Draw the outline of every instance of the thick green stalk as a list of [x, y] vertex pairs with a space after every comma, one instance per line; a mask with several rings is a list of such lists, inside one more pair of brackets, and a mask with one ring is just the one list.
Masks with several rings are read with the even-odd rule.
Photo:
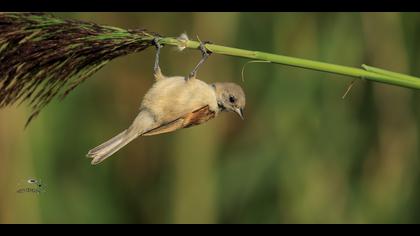
[[[365, 65], [362, 65], [363, 69], [316, 61], [304, 59], [257, 51], [253, 51], [229, 47], [213, 44], [206, 44], [206, 48], [213, 53], [264, 61], [297, 67], [332, 73], [354, 77], [361, 79], [365, 79], [383, 83], [417, 89], [420, 89], [420, 78], [389, 71]], [[159, 42], [163, 44], [183, 47], [197, 49], [200, 43], [192, 40], [185, 41], [170, 37], [160, 38]]]

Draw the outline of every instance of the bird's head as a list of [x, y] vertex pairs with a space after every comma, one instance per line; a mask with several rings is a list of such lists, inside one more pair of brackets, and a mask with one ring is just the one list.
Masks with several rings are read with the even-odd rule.
[[244, 120], [243, 112], [245, 105], [245, 94], [242, 88], [238, 85], [234, 83], [226, 82], [221, 82], [219, 83], [214, 83], [213, 86], [215, 88], [218, 105], [221, 111], [227, 111], [234, 112], [239, 115]]

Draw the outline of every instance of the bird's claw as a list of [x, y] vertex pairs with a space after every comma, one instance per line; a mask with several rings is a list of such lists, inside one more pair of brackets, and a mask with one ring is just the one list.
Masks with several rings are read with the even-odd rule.
[[212, 52], [208, 50], [207, 49], [205, 46], [207, 44], [212, 44], [212, 42], [208, 41], [203, 41], [205, 42], [200, 42], [199, 48], [202, 54], [202, 58], [201, 59], [196, 66], [191, 72], [187, 78], [186, 76], [186, 80], [190, 79], [195, 77], [197, 72], [199, 68], [208, 58], [211, 54]]
[[161, 70], [159, 64], [159, 60], [160, 50], [163, 46], [159, 43], [159, 38], [155, 38], [152, 40], [152, 44], [156, 47], [156, 53], [154, 67], [154, 71], [155, 77], [157, 77], [161, 76]]

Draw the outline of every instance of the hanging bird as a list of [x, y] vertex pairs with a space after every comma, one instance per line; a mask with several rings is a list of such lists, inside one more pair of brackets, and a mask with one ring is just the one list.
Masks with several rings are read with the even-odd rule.
[[161, 46], [156, 38], [153, 42], [157, 49], [154, 70], [155, 82], [145, 95], [141, 104], [140, 111], [129, 128], [107, 141], [89, 151], [87, 156], [93, 159], [91, 164], [95, 165], [100, 163], [139, 136], [147, 136], [171, 132], [182, 128], [186, 128], [204, 123], [217, 116], [220, 112], [225, 111], [233, 112], [237, 114], [243, 119], [243, 112], [245, 105], [245, 96], [244, 92], [240, 86], [234, 83], [223, 82], [208, 84], [196, 78], [197, 71], [201, 64], [207, 59], [210, 54], [205, 47], [205, 43], [200, 43], [200, 49], [202, 53], [202, 58], [193, 70], [188, 76], [179, 76], [167, 77], [162, 74], [159, 64], [159, 57]]

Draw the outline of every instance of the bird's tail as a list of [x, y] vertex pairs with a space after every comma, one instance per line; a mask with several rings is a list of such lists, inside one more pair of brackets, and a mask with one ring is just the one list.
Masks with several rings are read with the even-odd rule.
[[126, 145], [138, 136], [138, 132], [132, 132], [131, 129], [127, 129], [109, 140], [98, 146], [92, 149], [88, 152], [87, 157], [93, 158], [92, 163], [90, 164], [95, 165], [100, 163]]
[[98, 146], [94, 148], [88, 152], [87, 157], [93, 158], [91, 164], [95, 165], [100, 163], [113, 154], [122, 148], [140, 135], [144, 134], [144, 130], [150, 129], [150, 127], [154, 127], [154, 118], [152, 114], [147, 110], [142, 110], [135, 119], [130, 127], [126, 130], [117, 135], [111, 139]]

